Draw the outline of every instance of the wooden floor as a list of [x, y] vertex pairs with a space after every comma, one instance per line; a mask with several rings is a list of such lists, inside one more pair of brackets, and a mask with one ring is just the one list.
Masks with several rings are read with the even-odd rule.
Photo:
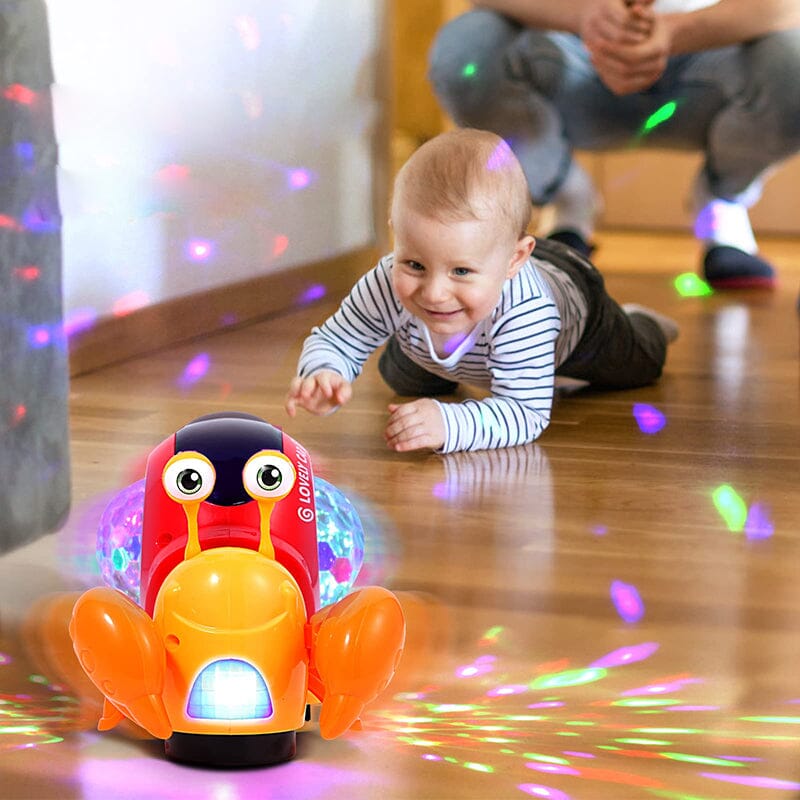
[[[648, 304], [678, 319], [682, 329], [659, 385], [627, 393], [564, 393], [539, 444], [507, 450], [447, 456], [389, 453], [381, 437], [390, 395], [370, 361], [350, 406], [330, 418], [286, 417], [281, 402], [306, 330], [334, 308], [328, 300], [290, 314], [77, 378], [72, 385], [74, 511], [62, 532], [0, 558], [0, 798], [205, 798], [212, 800], [263, 798], [544, 798], [548, 800], [780, 800], [800, 797], [800, 445], [798, 327], [800, 241], [767, 242], [763, 249], [780, 267], [782, 283], [776, 292], [681, 297], [672, 281], [695, 266], [696, 247], [685, 238], [602, 235], [597, 259], [617, 300]], [[96, 701], [72, 682], [59, 605], [42, 596], [91, 584], [94, 526], [109, 494], [136, 479], [148, 449], [196, 416], [225, 409], [255, 413], [284, 428], [311, 451], [317, 473], [348, 493], [361, 514], [367, 534], [365, 579], [391, 587], [402, 598], [408, 617], [408, 648], [396, 681], [365, 718], [365, 729], [325, 742], [313, 728], [300, 734], [297, 760], [270, 770], [214, 772], [166, 763], [157, 743], [122, 733], [95, 733]]]

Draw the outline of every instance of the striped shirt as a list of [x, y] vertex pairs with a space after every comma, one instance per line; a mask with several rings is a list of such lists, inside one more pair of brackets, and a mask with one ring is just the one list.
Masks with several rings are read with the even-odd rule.
[[454, 403], [436, 401], [445, 423], [445, 442], [439, 453], [515, 446], [535, 440], [549, 424], [554, 388], [555, 368], [566, 359], [584, 331], [586, 302], [569, 277], [548, 262], [531, 257], [518, 274], [504, 283], [499, 302], [491, 314], [474, 328], [454, 352], [444, 358], [437, 355], [425, 324], [403, 308], [392, 290], [391, 273], [394, 254], [389, 254], [359, 280], [336, 312], [321, 325], [313, 328], [303, 347], [297, 373], [304, 378], [324, 369], [339, 373], [351, 382], [359, 375], [367, 358], [393, 334], [407, 357], [432, 374], [488, 390], [490, 397]]

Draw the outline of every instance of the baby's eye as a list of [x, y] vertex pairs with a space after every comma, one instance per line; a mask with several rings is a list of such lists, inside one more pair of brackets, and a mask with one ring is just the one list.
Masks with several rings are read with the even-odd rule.
[[463, 277], [468, 275], [472, 272], [469, 268], [463, 267], [457, 267], [453, 269], [454, 275], [458, 277]]
[[413, 271], [424, 271], [424, 265], [417, 261], [411, 260], [407, 260], [406, 265]]

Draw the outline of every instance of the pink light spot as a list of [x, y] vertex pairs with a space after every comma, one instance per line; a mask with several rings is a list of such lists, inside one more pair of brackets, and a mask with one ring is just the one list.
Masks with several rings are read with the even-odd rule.
[[494, 697], [507, 696], [524, 693], [528, 690], [528, 684], [515, 684], [513, 685], [504, 685], [493, 688], [486, 693], [488, 697]]
[[512, 152], [507, 142], [502, 141], [497, 146], [487, 161], [486, 166], [487, 170], [491, 171], [495, 171], [502, 168], [511, 161], [513, 157]]
[[306, 188], [311, 182], [311, 175], [307, 170], [300, 168], [294, 169], [289, 172], [288, 181], [291, 188], [295, 190]]
[[173, 164], [166, 165], [156, 172], [156, 179], [160, 181], [170, 183], [176, 182], [181, 182], [189, 178], [190, 170], [187, 165]]
[[213, 253], [213, 245], [210, 241], [201, 239], [193, 239], [188, 242], [186, 246], [186, 253], [189, 259], [196, 262], [204, 262], [209, 260]]
[[65, 335], [69, 338], [83, 331], [90, 329], [94, 324], [97, 318], [97, 313], [93, 309], [87, 308], [74, 310], [65, 320], [64, 325]]
[[25, 404], [19, 404], [14, 408], [12, 420], [12, 424], [15, 425], [19, 424], [27, 415], [27, 410]]
[[331, 573], [338, 583], [344, 583], [350, 579], [352, 572], [352, 565], [348, 558], [340, 557], [335, 561], [331, 570]]
[[653, 406], [642, 403], [635, 403], [633, 406], [633, 414], [640, 429], [644, 433], [650, 435], [657, 433], [665, 427], [666, 423], [666, 418], [662, 412]]
[[544, 798], [544, 800], [571, 800], [570, 796], [560, 790], [554, 788], [536, 784], [528, 783], [518, 785], [519, 789], [525, 793], [538, 798]]
[[179, 380], [179, 385], [185, 388], [195, 383], [207, 374], [210, 364], [210, 358], [207, 353], [200, 353], [188, 362]]
[[272, 256], [276, 258], [282, 255], [287, 249], [289, 245], [289, 240], [287, 236], [283, 235], [278, 235], [273, 239]]
[[261, 40], [259, 28], [257, 20], [250, 16], [246, 15], [240, 15], [235, 18], [234, 24], [242, 42], [244, 49], [250, 51], [254, 51], [260, 46]]
[[771, 511], [769, 507], [762, 503], [754, 503], [749, 507], [745, 527], [745, 535], [748, 540], [758, 540], [771, 537], [774, 533], [774, 524], [771, 518]]
[[659, 643], [648, 642], [637, 645], [620, 648], [609, 653], [592, 663], [589, 667], [596, 668], [610, 668], [640, 661], [647, 659], [659, 649]]
[[7, 228], [14, 230], [22, 230], [22, 227], [17, 220], [9, 216], [4, 214], [0, 214], [0, 227]]
[[120, 298], [113, 304], [112, 309], [113, 315], [117, 317], [122, 317], [148, 305], [150, 301], [149, 295], [145, 292], [141, 290], [137, 290]]
[[644, 604], [636, 587], [618, 580], [614, 580], [611, 585], [611, 599], [620, 617], [627, 623], [634, 623], [640, 621], [644, 614]]

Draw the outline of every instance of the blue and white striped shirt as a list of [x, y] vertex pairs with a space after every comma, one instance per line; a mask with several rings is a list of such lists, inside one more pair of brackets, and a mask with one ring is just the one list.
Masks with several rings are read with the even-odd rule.
[[549, 263], [532, 257], [514, 278], [505, 281], [499, 302], [490, 316], [477, 325], [453, 353], [444, 358], [437, 356], [425, 324], [401, 307], [392, 289], [391, 274], [394, 254], [389, 254], [359, 280], [336, 312], [321, 325], [313, 328], [303, 347], [297, 372], [302, 378], [324, 369], [335, 371], [351, 382], [359, 375], [368, 356], [394, 334], [403, 352], [425, 370], [446, 379], [479, 387], [491, 393], [490, 397], [454, 403], [437, 402], [445, 423], [446, 437], [441, 453], [524, 445], [538, 437], [549, 423], [554, 390], [555, 368], [566, 359], [584, 330], [586, 302], [568, 276]]

